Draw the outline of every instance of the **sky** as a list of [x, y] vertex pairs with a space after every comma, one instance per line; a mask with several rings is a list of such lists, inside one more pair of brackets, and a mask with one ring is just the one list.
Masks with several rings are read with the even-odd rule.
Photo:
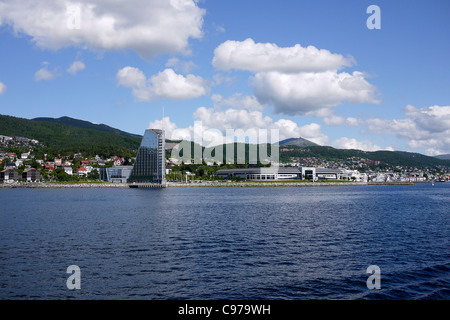
[[303, 137], [316, 143], [345, 149], [410, 151], [431, 155], [450, 153], [450, 25], [448, 0], [409, 1], [351, 0], [284, 0], [280, 1], [258, 0], [131, 0], [127, 1], [85, 0], [72, 1], [64, 0], [0, 0], [0, 114], [25, 118], [66, 116], [108, 125], [128, 132], [142, 135], [147, 128], [164, 128], [169, 139], [193, 139], [195, 130], [201, 128], [204, 145], [214, 145], [225, 135], [227, 130], [276, 130], [280, 139]]

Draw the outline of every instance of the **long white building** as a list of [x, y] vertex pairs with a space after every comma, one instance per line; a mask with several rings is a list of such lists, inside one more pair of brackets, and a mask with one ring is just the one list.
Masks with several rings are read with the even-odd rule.
[[309, 167], [262, 167], [260, 168], [227, 169], [222, 169], [217, 171], [216, 176], [220, 178], [227, 179], [256, 180], [308, 180], [315, 181], [324, 179], [325, 180], [335, 180], [342, 179], [345, 170], [337, 169], [333, 169]]

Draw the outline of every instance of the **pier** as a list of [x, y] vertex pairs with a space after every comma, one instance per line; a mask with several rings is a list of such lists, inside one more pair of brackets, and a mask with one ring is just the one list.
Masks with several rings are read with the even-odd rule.
[[127, 185], [131, 188], [166, 188], [167, 186], [167, 184], [165, 183], [135, 183]]

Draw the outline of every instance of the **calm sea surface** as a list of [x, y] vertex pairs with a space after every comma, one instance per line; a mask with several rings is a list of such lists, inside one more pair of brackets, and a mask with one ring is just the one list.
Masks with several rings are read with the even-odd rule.
[[[410, 186], [292, 187], [228, 188], [104, 189], [0, 189], [0, 299], [450, 299], [450, 183], [436, 183], [434, 187], [427, 183]], [[66, 271], [71, 264], [81, 268], [81, 290], [69, 290], [65, 284], [69, 276]], [[381, 290], [369, 290], [366, 285], [369, 275], [365, 270], [373, 264], [381, 269]]]

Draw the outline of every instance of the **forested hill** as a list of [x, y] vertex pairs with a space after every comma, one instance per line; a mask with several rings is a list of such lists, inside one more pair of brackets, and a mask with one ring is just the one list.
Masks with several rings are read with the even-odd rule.
[[381, 166], [389, 166], [393, 167], [398, 166], [402, 166], [422, 168], [429, 167], [427, 168], [440, 166], [450, 168], [450, 160], [445, 160], [421, 154], [401, 151], [374, 151], [370, 152], [366, 151], [350, 149], [337, 149], [327, 146], [310, 146], [302, 148], [296, 147], [291, 147], [288, 151], [280, 152], [280, 160], [288, 162], [292, 158], [311, 158], [313, 157], [331, 161], [341, 161], [353, 158], [358, 159], [367, 159], [381, 162]]
[[0, 115], [0, 135], [13, 136], [18, 136], [37, 140], [51, 153], [73, 153], [82, 152], [92, 154], [120, 155], [125, 153], [127, 154], [138, 148], [141, 142], [142, 136], [130, 134], [104, 125], [98, 125], [85, 121], [64, 117], [58, 119], [46, 118], [26, 119], [3, 115]]

